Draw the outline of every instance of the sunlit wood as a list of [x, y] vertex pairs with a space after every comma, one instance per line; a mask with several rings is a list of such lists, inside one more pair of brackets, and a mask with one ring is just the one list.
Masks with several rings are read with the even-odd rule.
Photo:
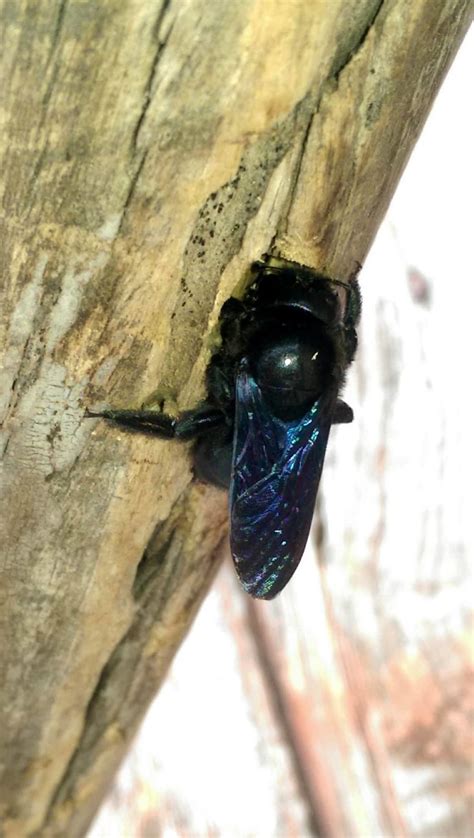
[[189, 453], [178, 445], [128, 436], [83, 419], [84, 407], [100, 403], [129, 406], [150, 398], [189, 407], [203, 394], [203, 376], [220, 305], [241, 280], [251, 261], [270, 249], [344, 277], [364, 258], [437, 90], [469, 20], [467, 0], [296, 0], [289, 5], [278, 0], [225, 3], [132, 0], [4, 3], [0, 5], [3, 26], [1, 171], [2, 215], [2, 468], [2, 634], [1, 813], [5, 835], [54, 834], [81, 835], [89, 822], [213, 576], [225, 528], [226, 498], [212, 489], [193, 485]]

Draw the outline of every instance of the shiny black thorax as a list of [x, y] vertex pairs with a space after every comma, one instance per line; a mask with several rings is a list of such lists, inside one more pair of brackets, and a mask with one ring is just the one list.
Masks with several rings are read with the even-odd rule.
[[235, 401], [235, 382], [238, 369], [243, 359], [247, 359], [250, 370], [261, 390], [271, 413], [281, 420], [299, 419], [324, 393], [328, 410], [334, 410], [333, 422], [351, 422], [353, 412], [342, 402], [337, 402], [337, 395], [344, 381], [345, 371], [353, 358], [357, 347], [356, 325], [360, 309], [360, 298], [357, 283], [353, 283], [347, 294], [347, 301], [344, 309], [333, 282], [324, 276], [299, 266], [288, 268], [274, 267], [258, 263], [255, 269], [255, 279], [242, 299], [230, 298], [223, 306], [220, 317], [221, 346], [212, 357], [207, 370], [207, 403], [221, 410], [225, 424], [209, 438], [205, 434], [197, 443], [195, 457], [197, 474], [203, 479], [220, 486], [228, 486], [230, 478]]
[[219, 343], [210, 360], [206, 374], [207, 398], [194, 408], [175, 416], [148, 409], [107, 409], [100, 412], [87, 411], [89, 416], [107, 418], [125, 429], [164, 438], [196, 441], [194, 456], [196, 476], [221, 488], [228, 488], [231, 479], [235, 410], [235, 389], [237, 376], [242, 364], [246, 363], [265, 400], [269, 419], [289, 421], [302, 417], [310, 405], [321, 399], [320, 417], [327, 411], [329, 423], [352, 422], [352, 409], [337, 398], [357, 346], [356, 327], [361, 309], [360, 292], [356, 279], [346, 283], [331, 279], [303, 266], [266, 256], [266, 261], [255, 263], [247, 289], [241, 298], [232, 297], [223, 304], [219, 320]]
[[301, 558], [308, 536], [332, 423], [352, 422], [352, 409], [339, 398], [347, 369], [354, 356], [357, 344], [356, 327], [360, 311], [360, 293], [355, 279], [348, 283], [330, 279], [300, 265], [269, 257], [253, 266], [252, 275], [243, 296], [228, 299], [220, 313], [218, 339], [206, 372], [206, 398], [193, 408], [174, 416], [156, 410], [110, 409], [87, 414], [103, 417], [126, 429], [170, 439], [195, 441], [194, 462], [197, 477], [229, 491], [230, 545], [236, 571], [245, 590], [254, 597], [271, 600], [290, 580]]

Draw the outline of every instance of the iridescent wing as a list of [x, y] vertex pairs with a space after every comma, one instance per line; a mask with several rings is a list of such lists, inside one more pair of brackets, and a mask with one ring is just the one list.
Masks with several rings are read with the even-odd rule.
[[307, 542], [328, 439], [335, 398], [327, 394], [318, 400], [301, 420], [286, 422], [275, 417], [266, 404], [261, 390], [243, 361], [236, 378], [236, 408], [231, 487], [230, 491], [231, 549], [238, 575], [245, 590], [256, 598], [271, 599], [286, 585], [298, 565]]

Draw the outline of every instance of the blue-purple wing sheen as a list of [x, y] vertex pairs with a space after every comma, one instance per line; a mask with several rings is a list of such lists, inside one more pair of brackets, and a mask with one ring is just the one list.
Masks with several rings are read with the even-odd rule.
[[236, 379], [236, 409], [231, 487], [230, 488], [231, 549], [236, 569], [244, 589], [256, 598], [271, 599], [282, 590], [294, 572], [302, 556], [308, 537], [330, 429], [330, 412], [326, 398], [315, 403], [302, 419], [286, 422], [274, 416], [265, 402], [263, 393], [243, 362]]

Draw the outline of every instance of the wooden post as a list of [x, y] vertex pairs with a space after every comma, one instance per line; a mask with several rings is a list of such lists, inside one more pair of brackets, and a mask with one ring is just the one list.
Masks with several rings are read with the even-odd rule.
[[203, 376], [220, 307], [241, 281], [251, 261], [270, 250], [345, 279], [362, 262], [435, 95], [470, 19], [469, 0], [248, 0], [241, 2], [110, 0], [106, 3], [58, 0], [36, 4], [0, 2], [2, 30], [1, 243], [3, 369], [1, 373], [1, 638], [0, 813], [5, 836], [83, 834], [212, 578], [226, 529], [226, 497], [215, 489], [193, 484], [189, 451], [178, 444], [126, 435], [83, 419], [86, 404], [138, 405], [152, 396], [169, 408], [190, 406], [203, 395]]

